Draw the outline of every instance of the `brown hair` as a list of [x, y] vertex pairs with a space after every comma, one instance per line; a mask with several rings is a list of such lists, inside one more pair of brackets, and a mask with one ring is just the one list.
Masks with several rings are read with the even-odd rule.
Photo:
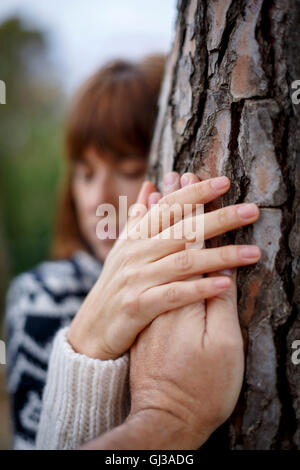
[[73, 162], [83, 157], [84, 151], [91, 145], [100, 153], [104, 150], [113, 153], [116, 159], [122, 159], [131, 154], [143, 159], [147, 159], [155, 123], [159, 92], [164, 70], [166, 56], [162, 54], [156, 54], [145, 57], [142, 61], [135, 63], [123, 60], [110, 61], [89, 79], [80, 88], [72, 104], [67, 121], [65, 141], [67, 162], [66, 174], [58, 203], [58, 209], [51, 255], [52, 259], [66, 258], [71, 256], [76, 249], [89, 250], [88, 246], [80, 233], [72, 192], [72, 180], [71, 171]]

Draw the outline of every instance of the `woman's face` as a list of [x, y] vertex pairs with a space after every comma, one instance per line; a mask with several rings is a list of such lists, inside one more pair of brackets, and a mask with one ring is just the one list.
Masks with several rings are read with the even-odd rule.
[[101, 219], [96, 213], [97, 207], [101, 204], [112, 204], [116, 210], [117, 237], [122, 228], [118, 226], [119, 200], [120, 195], [127, 196], [127, 208], [135, 203], [139, 190], [144, 179], [147, 166], [147, 161], [133, 156], [129, 157], [122, 161], [115, 160], [113, 155], [108, 153], [104, 154], [98, 154], [93, 147], [88, 147], [84, 154], [82, 161], [76, 162], [73, 167], [73, 194], [80, 231], [84, 238], [92, 248], [98, 259], [103, 262], [114, 244], [115, 240], [109, 238], [103, 239], [99, 239], [96, 234], [96, 227]]

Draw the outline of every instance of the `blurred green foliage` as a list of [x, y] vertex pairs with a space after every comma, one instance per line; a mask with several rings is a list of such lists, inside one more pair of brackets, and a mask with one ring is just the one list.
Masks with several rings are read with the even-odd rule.
[[62, 138], [64, 109], [66, 100], [55, 74], [55, 70], [48, 59], [48, 47], [45, 34], [37, 30], [27, 29], [19, 18], [10, 18], [0, 25], [0, 79], [6, 82], [6, 104], [0, 106], [0, 303], [3, 308], [5, 292], [11, 277], [32, 267], [49, 256], [49, 250], [53, 220], [56, 205], [59, 176], [62, 171]]

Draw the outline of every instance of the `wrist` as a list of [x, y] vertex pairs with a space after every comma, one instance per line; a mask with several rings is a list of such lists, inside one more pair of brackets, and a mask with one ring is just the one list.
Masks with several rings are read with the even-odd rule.
[[103, 290], [99, 284], [99, 278], [98, 280], [89, 293], [83, 302], [80, 308], [71, 323], [67, 333], [67, 340], [75, 352], [89, 357], [94, 359], [107, 360], [116, 360], [121, 355], [112, 352], [106, 346], [103, 337], [106, 327], [106, 323], [102, 320], [104, 315], [101, 309], [101, 298], [99, 298], [99, 293]]
[[128, 425], [128, 429], [132, 429], [138, 434], [141, 445], [140, 449], [166, 449], [182, 450], [187, 449], [198, 449], [208, 439], [210, 432], [199, 433], [194, 432], [191, 426], [186, 423], [177, 416], [165, 410], [149, 408], [133, 414], [129, 414], [124, 423]]
[[184, 449], [197, 449], [199, 446], [197, 438], [186, 434], [181, 422], [177, 418], [172, 416], [167, 412], [156, 409], [147, 409], [129, 415], [121, 425], [115, 428], [96, 439], [84, 445], [81, 449], [86, 450], [106, 449], [113, 450], [151, 450]]
[[100, 336], [95, 337], [91, 335], [91, 332], [86, 331], [83, 325], [78, 324], [74, 319], [69, 328], [66, 335], [67, 340], [70, 345], [75, 352], [84, 355], [93, 359], [98, 359], [103, 361], [108, 360], [115, 360], [120, 356], [111, 354], [102, 347], [102, 340]]

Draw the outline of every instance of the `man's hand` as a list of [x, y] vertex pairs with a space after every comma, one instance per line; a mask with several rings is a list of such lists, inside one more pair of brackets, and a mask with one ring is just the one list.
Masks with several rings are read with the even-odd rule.
[[[233, 270], [231, 287], [225, 292], [203, 301], [170, 311], [156, 318], [138, 337], [136, 342], [131, 349], [130, 376], [132, 406], [129, 419], [142, 411], [161, 410], [163, 418], [169, 412], [170, 419], [181, 424], [182, 439], [180, 448], [197, 448], [204, 443], [211, 433], [229, 417], [235, 406], [241, 389], [244, 369], [243, 341], [238, 318], [237, 305], [236, 270]], [[167, 194], [180, 188], [179, 176], [174, 173], [175, 179], [173, 186], [165, 187], [164, 193]], [[199, 181], [195, 175], [189, 173], [180, 179], [182, 183], [189, 178], [188, 185]], [[161, 198], [160, 193], [151, 196], [150, 203], [156, 203]], [[208, 276], [216, 276], [219, 272], [210, 272]]]

